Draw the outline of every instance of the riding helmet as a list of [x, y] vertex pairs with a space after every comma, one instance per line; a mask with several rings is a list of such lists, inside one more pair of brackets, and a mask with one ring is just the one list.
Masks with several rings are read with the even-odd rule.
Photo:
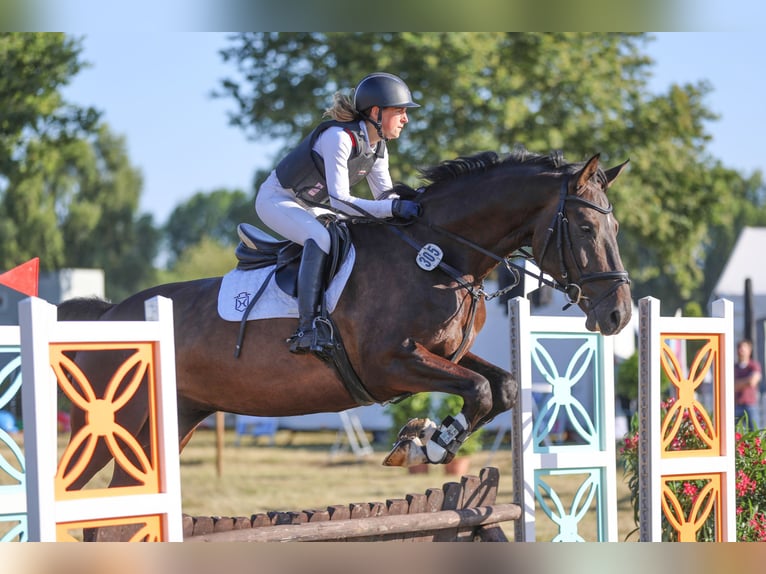
[[412, 101], [411, 93], [405, 82], [399, 77], [388, 73], [378, 72], [366, 76], [359, 82], [354, 93], [354, 106], [357, 111], [364, 112], [373, 106], [386, 107], [403, 107], [407, 108], [420, 107], [420, 105]]

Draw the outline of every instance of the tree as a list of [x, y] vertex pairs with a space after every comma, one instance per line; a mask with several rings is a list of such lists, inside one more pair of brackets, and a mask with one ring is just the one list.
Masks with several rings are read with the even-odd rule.
[[748, 226], [766, 226], [766, 188], [761, 173], [757, 172], [749, 177], [744, 177], [736, 172], [719, 165], [714, 168], [716, 191], [730, 200], [718, 204], [711, 212], [711, 226], [704, 245], [704, 283], [702, 287], [703, 301], [709, 299], [743, 227]]
[[158, 253], [161, 236], [150, 214], [137, 214], [142, 184], [141, 173], [130, 165], [126, 152], [124, 138], [113, 135], [105, 125], [101, 125], [91, 140], [80, 143], [84, 148], [80, 165], [74, 159], [69, 162], [69, 171], [75, 174], [76, 195], [68, 205], [61, 223], [61, 233], [67, 247], [64, 266], [104, 268], [108, 298], [120, 300], [133, 293], [156, 283], [157, 277], [153, 262]]
[[47, 151], [51, 150], [66, 153], [61, 147], [71, 148], [72, 142], [93, 128], [98, 120], [98, 113], [92, 109], [83, 110], [65, 105], [58, 90], [83, 67], [79, 59], [79, 44], [60, 35], [2, 33], [0, 37], [0, 202], [0, 243], [3, 247], [0, 257], [0, 266], [7, 268], [33, 256], [40, 256], [43, 267], [52, 268], [63, 264], [63, 242], [57, 231], [56, 207], [59, 200], [56, 191], [46, 184], [47, 175], [57, 162]]
[[107, 296], [116, 300], [152, 283], [154, 279], [153, 260], [156, 254], [159, 237], [150, 215], [136, 215], [142, 184], [141, 174], [129, 163], [123, 138], [113, 135], [94, 108], [79, 108], [64, 101], [59, 90], [85, 65], [80, 59], [80, 42], [60, 34], [0, 34], [0, 245], [0, 267], [8, 268], [37, 255], [43, 269], [51, 270], [66, 267], [97, 267], [105, 270]]
[[705, 151], [710, 137], [704, 123], [717, 119], [703, 103], [711, 88], [706, 82], [671, 87], [666, 94], [649, 94], [647, 80], [653, 61], [640, 50], [652, 38], [645, 34], [571, 33], [486, 33], [249, 33], [236, 35], [221, 57], [236, 66], [236, 78], [223, 80], [218, 96], [234, 98], [239, 107], [230, 120], [255, 138], [283, 138], [286, 148], [292, 146], [318, 122], [336, 90], [348, 92], [363, 75], [376, 70], [392, 71], [404, 78], [423, 107], [413, 111], [402, 139], [392, 142], [392, 178], [418, 184], [417, 168], [490, 148], [505, 153], [517, 142], [538, 153], [561, 148], [570, 161], [583, 160], [598, 152], [607, 166], [631, 158], [631, 169], [610, 194], [621, 226], [621, 253], [632, 278], [635, 297], [652, 294], [672, 311], [689, 298], [704, 296], [702, 267], [713, 207], [732, 199], [722, 172]]
[[207, 235], [203, 235], [199, 240], [187, 247], [179, 256], [173, 266], [166, 270], [160, 272], [160, 278], [163, 283], [185, 281], [207, 277], [222, 276], [235, 267], [237, 262], [234, 253], [234, 248], [223, 244]]
[[239, 223], [252, 221], [255, 217], [254, 198], [239, 190], [218, 189], [208, 193], [198, 192], [187, 201], [177, 206], [171, 214], [164, 228], [164, 232], [169, 252], [169, 263], [171, 267], [179, 260], [186, 251], [206, 238], [213, 240], [223, 247], [235, 247], [238, 241], [236, 228]]

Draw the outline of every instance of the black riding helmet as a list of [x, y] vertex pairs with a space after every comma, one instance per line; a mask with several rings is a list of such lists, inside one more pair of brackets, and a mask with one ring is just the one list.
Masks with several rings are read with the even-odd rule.
[[[384, 139], [381, 128], [382, 108], [389, 107], [400, 107], [409, 108], [420, 107], [420, 105], [412, 101], [411, 93], [405, 82], [399, 77], [389, 73], [377, 72], [366, 76], [359, 82], [354, 92], [354, 107], [366, 119], [375, 125], [379, 136]], [[374, 119], [369, 116], [368, 110], [374, 106], [379, 106], [378, 118]]]

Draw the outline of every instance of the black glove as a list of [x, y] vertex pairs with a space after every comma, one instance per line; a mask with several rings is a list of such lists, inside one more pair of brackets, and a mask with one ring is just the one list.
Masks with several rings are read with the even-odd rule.
[[399, 199], [394, 199], [392, 205], [392, 215], [399, 218], [410, 220], [418, 217], [422, 215], [422, 206], [418, 203], [414, 201]]

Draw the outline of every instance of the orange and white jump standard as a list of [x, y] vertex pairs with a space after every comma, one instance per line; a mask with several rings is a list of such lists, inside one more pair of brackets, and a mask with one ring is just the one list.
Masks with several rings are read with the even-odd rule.
[[[146, 321], [103, 322], [77, 321], [58, 322], [56, 307], [32, 296], [19, 304], [22, 358], [22, 391], [27, 469], [27, 515], [30, 541], [57, 541], [76, 540], [73, 530], [111, 526], [132, 526], [135, 530], [132, 540], [161, 541], [183, 541], [175, 377], [175, 362], [172, 300], [156, 296], [145, 303]], [[118, 465], [135, 479], [135, 485], [113, 488], [87, 488], [80, 490], [70, 488], [99, 444], [106, 444]], [[91, 384], [74, 360], [74, 353], [125, 350], [126, 359], [114, 374], [102, 396], [97, 396]], [[149, 392], [151, 434], [147, 451], [117, 421], [116, 415], [137, 392]], [[58, 388], [78, 408], [85, 413], [86, 424], [75, 433], [59, 458], [57, 448], [56, 406]]]

